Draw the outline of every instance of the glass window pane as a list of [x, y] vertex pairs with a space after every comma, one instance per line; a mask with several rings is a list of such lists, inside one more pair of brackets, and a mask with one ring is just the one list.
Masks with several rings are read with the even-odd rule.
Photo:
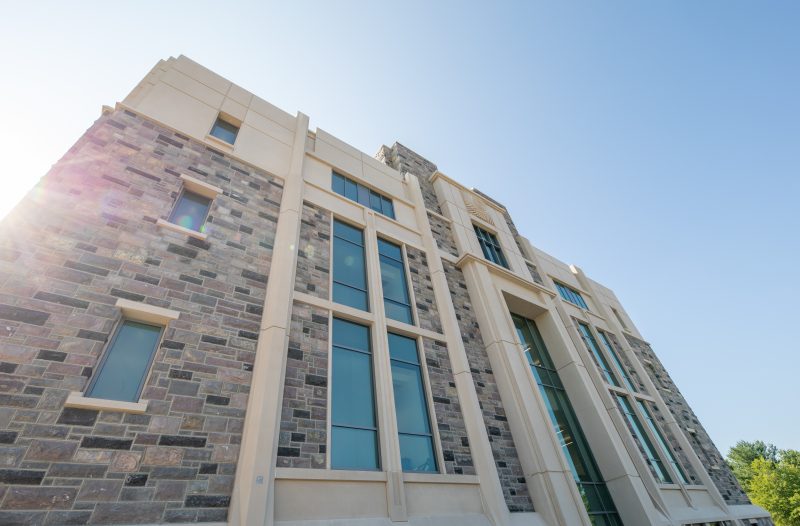
[[352, 242], [352, 243], [363, 246], [363, 233], [361, 229], [350, 225], [340, 221], [334, 221], [334, 236], [339, 237]]
[[371, 190], [370, 195], [370, 206], [373, 210], [377, 212], [382, 213], [382, 199], [381, 195]]
[[359, 289], [366, 289], [366, 280], [364, 264], [364, 248], [345, 241], [336, 239], [334, 243], [333, 252], [333, 280]]
[[369, 188], [359, 184], [358, 187], [358, 202], [366, 207], [370, 207], [370, 192]]
[[430, 434], [430, 425], [428, 419], [426, 403], [419, 366], [396, 361], [392, 361], [392, 376], [397, 418], [398, 430], [401, 433]]
[[234, 144], [239, 128], [236, 126], [223, 120], [218, 118], [209, 134], [230, 144]]
[[333, 318], [333, 337], [332, 342], [334, 346], [341, 346], [359, 350], [370, 353], [370, 340], [368, 327], [337, 318]]
[[416, 341], [415, 339], [390, 333], [388, 335], [390, 358], [415, 364], [419, 364], [419, 359]]
[[400, 262], [381, 256], [380, 258], [381, 278], [384, 297], [405, 304], [409, 303], [408, 289], [406, 283], [404, 265]]
[[376, 431], [357, 429], [344, 428], [333, 426], [332, 430], [331, 443], [331, 467], [335, 469], [374, 470], [379, 468]]
[[388, 299], [384, 299], [384, 306], [386, 317], [394, 320], [413, 325], [413, 319], [410, 306], [394, 302]]
[[345, 179], [345, 197], [357, 202], [358, 194], [357, 184], [353, 181], [349, 179]]
[[394, 207], [392, 202], [389, 198], [382, 196], [382, 210], [383, 214], [390, 218], [395, 219]]
[[180, 196], [172, 213], [169, 220], [171, 222], [192, 230], [199, 231], [203, 230], [210, 203], [210, 199], [184, 190]]
[[162, 327], [130, 321], [124, 321], [106, 354], [105, 359], [99, 371], [90, 392], [87, 396], [95, 398], [134, 402], [138, 401], [140, 387], [146, 375], [160, 337]]
[[379, 238], [378, 239], [379, 254], [383, 255], [398, 261], [402, 261], [403, 260], [401, 247], [383, 239]]
[[332, 190], [337, 193], [341, 195], [345, 195], [345, 181], [344, 177], [337, 173], [333, 171], [332, 178]]
[[334, 302], [349, 306], [361, 310], [368, 311], [368, 303], [367, 292], [353, 288], [343, 284], [334, 282], [333, 285], [332, 297]]
[[371, 359], [370, 355], [338, 348], [333, 348], [332, 385], [332, 424], [375, 429], [375, 421], [373, 395]]
[[430, 436], [424, 436], [406, 435], [400, 434], [399, 437], [402, 467], [403, 471], [418, 471], [433, 472], [437, 471], [435, 458], [433, 453], [432, 440]]

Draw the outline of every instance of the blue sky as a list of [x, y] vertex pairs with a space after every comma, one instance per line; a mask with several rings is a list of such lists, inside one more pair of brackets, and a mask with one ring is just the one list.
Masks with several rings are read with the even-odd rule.
[[800, 3], [727, 1], [681, 2], [392, 2], [142, 2], [18, 3], [0, 19], [0, 56], [5, 72], [0, 92], [7, 103], [2, 140], [5, 194], [0, 200], [0, 216], [56, 161], [100, 114], [101, 105], [120, 101], [160, 58], [184, 54], [286, 110], [309, 113], [313, 123], [369, 153], [397, 139], [437, 163], [443, 172], [498, 199], [509, 208], [519, 228], [534, 244], [614, 289], [640, 330], [651, 343], [723, 453], [739, 439], [763, 439], [784, 448], [800, 449], [800, 420], [794, 407], [800, 399], [797, 297], [800, 281], [795, 267], [800, 251], [797, 198], [800, 190]]

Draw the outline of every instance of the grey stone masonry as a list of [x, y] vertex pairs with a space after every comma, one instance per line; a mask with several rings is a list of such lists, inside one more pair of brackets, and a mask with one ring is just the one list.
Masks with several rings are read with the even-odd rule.
[[314, 468], [323, 470], [326, 466], [328, 375], [329, 314], [326, 310], [295, 302], [292, 312], [284, 390], [282, 400], [282, 408], [277, 463], [278, 467]]
[[415, 299], [419, 327], [438, 333], [442, 333], [442, 326], [435, 298], [427, 257], [424, 252], [406, 244], [406, 252], [410, 276]]
[[301, 223], [298, 251], [298, 258], [294, 290], [308, 294], [323, 299], [329, 299], [331, 224], [331, 213], [320, 208], [308, 202], [304, 202]]
[[642, 362], [651, 378], [678, 424], [691, 444], [723, 498], [730, 504], [749, 504], [750, 500], [739, 484], [729, 467], [679, 390], [648, 343], [625, 333], [626, 339]]
[[511, 512], [533, 511], [533, 504], [529, 495], [524, 474], [505, 413], [500, 395], [482, 339], [479, 326], [475, 316], [463, 274], [454, 264], [442, 260], [457, 319], [484, 420], [507, 506]]
[[391, 148], [383, 145], [376, 155], [378, 160], [402, 173], [407, 172], [413, 174], [418, 178], [421, 188], [426, 208], [435, 212], [441, 215], [441, 211], [433, 185], [429, 180], [431, 175], [437, 171], [437, 166], [433, 163], [396, 141]]
[[[0, 226], [0, 429], [4, 438], [0, 453], [0, 524], [60, 524], [225, 521], [233, 482], [267, 282], [282, 185], [278, 179], [127, 111], [114, 111], [101, 117]], [[149, 402], [144, 414], [64, 408], [68, 393], [85, 389], [121, 315], [115, 304], [119, 297], [181, 312], [179, 319], [169, 322], [141, 396]], [[204, 241], [155, 225], [158, 218], [167, 219], [181, 190], [181, 173], [224, 189], [212, 202]]]
[[426, 365], [430, 382], [431, 395], [434, 403], [434, 409], [444, 460], [446, 473], [471, 475], [475, 473], [463, 416], [454, 380], [447, 347], [444, 342], [425, 338], [423, 342]]
[[458, 250], [454, 241], [451, 228], [450, 223], [441, 217], [428, 211], [427, 213], [431, 231], [439, 249], [456, 257], [458, 257]]

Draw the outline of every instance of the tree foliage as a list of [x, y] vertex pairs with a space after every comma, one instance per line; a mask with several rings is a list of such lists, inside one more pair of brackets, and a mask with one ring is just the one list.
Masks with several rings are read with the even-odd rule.
[[737, 477], [753, 502], [769, 511], [776, 526], [800, 526], [800, 451], [792, 450], [779, 450], [773, 445], [759, 441], [753, 442], [740, 441], [729, 451], [728, 462]]

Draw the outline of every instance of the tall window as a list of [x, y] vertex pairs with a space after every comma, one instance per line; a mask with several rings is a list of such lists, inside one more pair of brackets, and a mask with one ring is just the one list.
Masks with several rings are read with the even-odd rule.
[[161, 336], [163, 327], [129, 320], [123, 320], [112, 339], [86, 392], [86, 397], [131, 402], [138, 402], [144, 383]]
[[643, 427], [638, 417], [635, 413], [627, 398], [619, 394], [615, 394], [616, 398], [620, 408], [627, 420], [632, 433], [639, 443], [644, 454], [645, 459], [655, 475], [659, 482], [667, 484], [673, 482], [662, 461], [657, 454], [653, 445]]
[[607, 334], [602, 331], [598, 331], [603, 345], [615, 364], [625, 384], [630, 391], [637, 392], [637, 391], [616, 351], [612, 345]]
[[657, 442], [662, 452], [672, 466], [675, 472], [683, 484], [689, 483], [683, 469], [677, 460], [672, 450], [667, 444], [663, 435], [652, 416], [646, 404], [640, 400], [636, 400], [637, 405], [644, 416], [646, 422]]
[[564, 300], [574, 304], [584, 309], [589, 310], [587, 305], [584, 299], [580, 293], [574, 289], [556, 281], [555, 285], [560, 295]]
[[433, 447], [433, 439], [420, 366], [417, 345], [414, 339], [390, 333], [388, 337], [391, 362], [392, 378], [400, 446], [402, 469], [408, 471], [436, 472], [437, 468]]
[[229, 144], [234, 144], [239, 131], [239, 127], [223, 119], [220, 115], [215, 122], [209, 134]]
[[578, 322], [579, 331], [586, 345], [592, 353], [607, 382], [611, 385], [619, 387], [619, 383], [612, 371], [605, 357], [601, 351], [589, 328], [586, 324]]
[[362, 310], [368, 310], [367, 283], [366, 278], [364, 253], [365, 255], [363, 232], [356, 228], [340, 221], [334, 221], [333, 258], [333, 301]]
[[495, 234], [487, 231], [476, 225], [473, 225], [475, 232], [484, 255], [486, 259], [508, 269], [509, 267], [499, 242]]
[[410, 324], [413, 323], [412, 313], [401, 247], [379, 238], [378, 243], [381, 274], [381, 278], [386, 316], [393, 319]]
[[211, 199], [196, 193], [183, 189], [169, 218], [169, 221], [182, 227], [200, 232], [205, 231], [205, 223], [211, 203]]
[[331, 467], [335, 469], [374, 470], [379, 469], [378, 441], [374, 397], [372, 356], [371, 352], [369, 328], [334, 317], [332, 328], [332, 372], [331, 417], [332, 430], [331, 441]]
[[336, 172], [332, 172], [332, 190], [337, 193], [347, 198], [390, 218], [395, 219], [393, 203], [391, 199], [355, 181]]
[[569, 400], [565, 390], [536, 325], [533, 321], [514, 315], [513, 319], [520, 341], [524, 347], [527, 360], [538, 385], [557, 436], [592, 523], [598, 526], [621, 526], [622, 523]]

